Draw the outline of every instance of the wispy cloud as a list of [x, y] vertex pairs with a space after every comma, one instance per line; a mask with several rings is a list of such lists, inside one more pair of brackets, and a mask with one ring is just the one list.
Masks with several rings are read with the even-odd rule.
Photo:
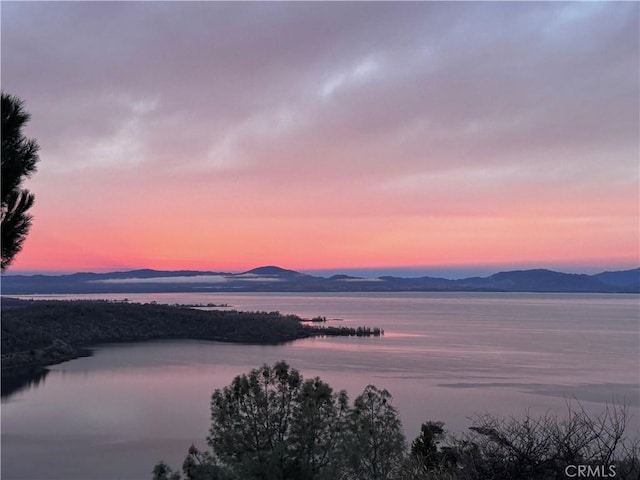
[[191, 276], [155, 277], [149, 278], [116, 278], [95, 280], [91, 281], [95, 283], [116, 284], [167, 284], [171, 283], [192, 284], [228, 283], [232, 281], [237, 282], [277, 282], [282, 280], [276, 277], [263, 275], [193, 275]]

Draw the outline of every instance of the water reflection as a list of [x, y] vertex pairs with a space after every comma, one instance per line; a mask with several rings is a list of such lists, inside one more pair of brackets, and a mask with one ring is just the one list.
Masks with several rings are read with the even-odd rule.
[[[591, 415], [601, 414], [604, 404], [613, 400], [628, 404], [634, 419], [639, 416], [640, 392], [637, 363], [639, 349], [638, 322], [638, 296], [514, 295], [415, 294], [381, 295], [240, 295], [196, 294], [163, 298], [166, 303], [227, 303], [244, 310], [277, 310], [309, 317], [320, 315], [345, 319], [340, 324], [378, 326], [386, 330], [383, 338], [330, 337], [305, 339], [281, 345], [243, 345], [195, 340], [170, 340], [97, 346], [93, 355], [6, 380], [3, 374], [2, 443], [2, 478], [16, 480], [51, 479], [80, 480], [111, 480], [118, 478], [149, 478], [152, 466], [162, 460], [179, 467], [190, 444], [204, 449], [210, 424], [209, 405], [212, 390], [228, 386], [236, 375], [284, 359], [308, 378], [319, 376], [336, 390], [346, 389], [353, 400], [370, 383], [391, 391], [408, 439], [415, 437], [423, 420], [443, 421], [450, 432], [464, 432], [470, 425], [469, 415], [487, 412], [501, 416], [520, 415], [526, 410], [535, 416], [565, 411], [567, 398], [578, 398]], [[140, 295], [138, 301], [164, 300]], [[21, 390], [18, 402], [7, 398]], [[632, 435], [639, 428], [631, 423]]]
[[9, 370], [11, 371], [3, 371], [1, 377], [1, 398], [7, 400], [11, 396], [19, 392], [36, 388], [44, 384], [46, 377], [50, 373], [48, 369], [39, 367], [32, 368]]

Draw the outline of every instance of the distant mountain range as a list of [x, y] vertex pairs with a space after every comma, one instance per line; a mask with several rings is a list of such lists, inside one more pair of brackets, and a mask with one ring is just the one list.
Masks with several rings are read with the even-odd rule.
[[343, 275], [335, 275], [330, 277], [314, 276], [274, 266], [265, 266], [241, 273], [201, 271], [161, 271], [148, 269], [107, 273], [78, 273], [67, 275], [2, 275], [1, 291], [3, 295], [111, 293], [209, 292], [373, 292], [418, 291], [567, 292], [612, 293], [640, 293], [640, 268], [630, 270], [600, 273], [595, 275], [571, 274], [542, 269], [500, 272], [487, 277], [473, 277], [455, 280], [425, 276], [414, 278], [383, 276], [376, 278], [366, 278]]

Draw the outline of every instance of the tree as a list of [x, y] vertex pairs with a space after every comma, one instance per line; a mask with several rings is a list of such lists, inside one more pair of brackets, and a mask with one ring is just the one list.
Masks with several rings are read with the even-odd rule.
[[398, 474], [404, 460], [405, 446], [405, 440], [397, 410], [391, 404], [391, 396], [387, 390], [378, 390], [374, 385], [368, 385], [360, 396], [356, 398], [351, 417], [352, 449], [352, 455], [350, 460], [353, 476], [358, 479], [385, 480], [393, 478]]
[[426, 479], [437, 480], [447, 480], [457, 478], [456, 473], [456, 463], [457, 461], [454, 450], [449, 446], [442, 447], [441, 444], [445, 436], [444, 423], [440, 422], [427, 421], [421, 425], [421, 430], [419, 435], [412, 443], [409, 456], [406, 460], [402, 473], [399, 477], [403, 480], [422, 480]]
[[252, 370], [249, 375], [242, 375], [235, 378], [230, 386], [214, 392], [211, 403], [211, 413], [212, 423], [208, 442], [222, 462], [228, 464], [236, 471], [248, 477], [269, 479], [283, 478], [290, 462], [290, 449], [286, 441], [290, 434], [293, 402], [301, 387], [302, 379], [298, 372], [290, 369], [286, 363], [280, 361], [273, 368], [266, 365], [259, 369]]
[[180, 480], [180, 474], [174, 471], [167, 465], [163, 462], [161, 462], [155, 466], [152, 472], [153, 475], [152, 480]]
[[437, 422], [429, 421], [422, 424], [420, 434], [412, 443], [410, 454], [410, 458], [416, 462], [421, 468], [423, 473], [435, 471], [442, 471], [447, 470], [455, 464], [455, 457], [452, 453], [449, 447], [440, 448], [440, 444], [443, 439], [445, 434], [443, 422]]
[[344, 458], [345, 436], [348, 427], [347, 423], [349, 410], [348, 399], [346, 392], [342, 391], [335, 395], [330, 386], [317, 378], [304, 382], [298, 399], [298, 405], [294, 412], [291, 436], [293, 445], [293, 452], [296, 463], [297, 478], [334, 480], [339, 477], [340, 472]]
[[278, 362], [272, 367], [265, 365], [244, 375], [237, 376], [229, 386], [214, 392], [211, 403], [212, 423], [208, 442], [212, 450], [202, 453], [192, 445], [183, 464], [184, 478], [161, 461], [153, 470], [153, 480], [334, 480], [546, 480], [565, 477], [580, 465], [596, 476], [613, 477], [627, 480], [640, 478], [640, 440], [625, 438], [624, 433], [629, 420], [626, 406], [609, 406], [600, 416], [590, 417], [579, 404], [575, 409], [568, 403], [569, 413], [563, 418], [548, 414], [540, 418], [529, 416], [503, 419], [489, 415], [477, 417], [468, 435], [459, 437], [446, 436], [443, 422], [425, 422], [407, 457], [401, 423], [388, 391], [368, 385], [350, 409], [346, 392], [334, 393], [331, 387], [318, 378], [305, 381], [297, 370], [291, 368], [284, 362]]
[[[188, 454], [183, 463], [183, 471], [188, 480], [236, 480], [237, 477], [228, 469], [218, 463], [212, 454], [208, 452], [200, 452], [193, 444], [189, 449]], [[176, 474], [176, 478], [171, 480], [180, 480], [180, 476]]]
[[424, 463], [428, 465], [437, 463], [436, 459], [438, 451], [438, 446], [444, 434], [444, 423], [428, 421], [422, 424], [420, 435], [412, 442], [411, 451], [411, 456], [421, 457], [424, 459]]
[[23, 101], [16, 97], [2, 92], [1, 97], [2, 135], [1, 166], [2, 171], [1, 182], [1, 270], [4, 271], [11, 263], [15, 256], [19, 252], [31, 226], [32, 217], [27, 213], [34, 203], [34, 195], [21, 187], [23, 180], [36, 171], [36, 164], [39, 159], [38, 155], [39, 147], [35, 139], [26, 139], [21, 130], [31, 117], [24, 109]]
[[[235, 377], [230, 385], [213, 393], [211, 403], [211, 426], [208, 441], [211, 452], [201, 452], [192, 445], [182, 466], [186, 480], [229, 480], [234, 479], [289, 480], [388, 479], [400, 463], [405, 447], [397, 412], [390, 404], [391, 395], [370, 385], [357, 400], [354, 409], [350, 408], [346, 392], [335, 393], [330, 386], [318, 378], [304, 380], [301, 374], [282, 360], [273, 366], [265, 365], [246, 374]], [[163, 462], [154, 468], [154, 480], [174, 480], [180, 477]]]
[[212, 424], [208, 441], [216, 457], [240, 478], [277, 479], [306, 479], [333, 478], [339, 467], [337, 460], [339, 456], [342, 426], [348, 407], [346, 393], [334, 394], [331, 388], [318, 378], [305, 381], [297, 370], [291, 368], [284, 362], [278, 362], [272, 367], [266, 365], [249, 373], [235, 378], [230, 386], [214, 392], [211, 403]]

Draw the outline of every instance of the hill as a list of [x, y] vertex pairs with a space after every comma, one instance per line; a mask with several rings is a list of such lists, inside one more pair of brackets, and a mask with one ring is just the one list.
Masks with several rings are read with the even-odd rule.
[[522, 270], [501, 272], [485, 277], [474, 277], [456, 280], [424, 276], [416, 278], [385, 276], [374, 278], [364, 278], [345, 275], [334, 275], [328, 278], [310, 275], [274, 266], [263, 266], [241, 273], [201, 271], [171, 271], [141, 270], [107, 273], [80, 273], [69, 275], [2, 275], [2, 293], [6, 295], [50, 294], [202, 292], [376, 292], [409, 291], [485, 291], [508, 292], [570, 292], [593, 293], [640, 293], [640, 269], [612, 272], [604, 272], [594, 275], [564, 273], [543, 269]]

